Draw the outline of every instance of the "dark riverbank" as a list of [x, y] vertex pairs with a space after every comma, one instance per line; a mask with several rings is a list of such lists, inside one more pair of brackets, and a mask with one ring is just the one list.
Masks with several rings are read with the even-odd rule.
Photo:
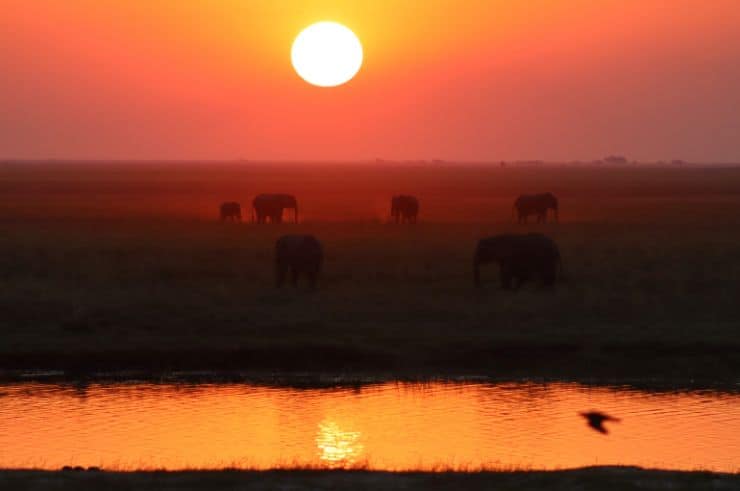
[[135, 351], [69, 351], [62, 353], [51, 351], [4, 353], [0, 361], [0, 381], [57, 379], [61, 380], [118, 378], [161, 379], [177, 374], [184, 379], [264, 381], [268, 383], [321, 385], [328, 380], [344, 383], [390, 380], [416, 380], [470, 377], [491, 380], [542, 379], [604, 384], [637, 382], [649, 385], [735, 386], [740, 375], [740, 345], [729, 342], [723, 345], [691, 344], [609, 344], [597, 347], [574, 344], [548, 344], [496, 341], [476, 345], [462, 344], [455, 346], [394, 345], [382, 350], [357, 346], [341, 346], [318, 343], [293, 347], [269, 345], [218, 350], [213, 349], [169, 351], [140, 349]]
[[363, 471], [280, 471], [258, 472], [221, 471], [207, 472], [137, 472], [131, 473], [63, 471], [57, 472], [33, 471], [0, 471], [0, 488], [21, 491], [31, 490], [80, 491], [104, 489], [117, 491], [132, 490], [142, 491], [168, 489], [180, 491], [221, 490], [259, 490], [290, 489], [295, 491], [310, 490], [419, 490], [440, 491], [465, 489], [471, 491], [489, 489], [522, 491], [527, 490], [599, 490], [612, 489], [621, 491], [670, 489], [675, 490], [740, 490], [740, 475], [703, 472], [683, 472], [648, 470], [632, 467], [595, 467], [575, 470], [544, 472], [406, 473], [367, 472]]

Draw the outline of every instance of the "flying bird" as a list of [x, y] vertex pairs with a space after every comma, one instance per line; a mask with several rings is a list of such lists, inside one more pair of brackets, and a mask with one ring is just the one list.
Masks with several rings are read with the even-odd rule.
[[584, 417], [587, 421], [588, 426], [597, 431], [603, 434], [608, 434], [608, 430], [603, 426], [604, 422], [609, 421], [618, 422], [621, 420], [600, 412], [594, 411], [589, 412], [580, 412], [579, 414]]

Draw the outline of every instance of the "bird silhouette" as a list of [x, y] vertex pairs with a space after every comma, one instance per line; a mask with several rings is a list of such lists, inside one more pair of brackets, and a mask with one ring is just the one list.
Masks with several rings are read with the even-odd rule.
[[608, 434], [608, 430], [603, 426], [604, 422], [609, 421], [618, 422], [621, 420], [597, 411], [592, 411], [590, 412], [580, 412], [579, 414], [584, 417], [587, 421], [588, 426], [597, 431], [603, 434]]

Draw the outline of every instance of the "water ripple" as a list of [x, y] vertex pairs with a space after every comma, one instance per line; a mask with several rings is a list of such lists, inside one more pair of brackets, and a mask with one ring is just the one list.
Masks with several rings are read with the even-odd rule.
[[[230, 384], [136, 384], [87, 385], [20, 384], [3, 386], [0, 401], [0, 467], [37, 467], [55, 469], [67, 465], [98, 466], [109, 469], [202, 468], [356, 467], [393, 470], [509, 468], [548, 469], [596, 465], [633, 465], [679, 469], [706, 469], [735, 472], [740, 470], [740, 396], [709, 391], [653, 393], [627, 388], [595, 388], [571, 384], [401, 383], [392, 382], [357, 388], [299, 389]], [[623, 419], [611, 425], [608, 437], [591, 430], [577, 413], [595, 408]]]

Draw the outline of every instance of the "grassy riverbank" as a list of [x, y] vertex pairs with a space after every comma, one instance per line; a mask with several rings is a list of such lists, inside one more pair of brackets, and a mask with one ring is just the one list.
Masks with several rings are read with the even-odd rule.
[[[326, 177], [348, 201], [348, 222], [332, 221], [331, 198], [303, 188], [306, 223], [273, 227], [217, 223], [199, 215], [217, 210], [216, 185], [190, 186], [187, 192], [156, 187], [163, 177], [109, 177], [88, 170], [76, 181], [64, 172], [47, 182], [35, 174], [0, 174], [6, 193], [0, 204], [0, 309], [0, 369], [62, 369], [78, 374], [101, 370], [228, 370], [448, 375], [471, 373], [499, 376], [549, 376], [571, 378], [673, 377], [683, 379], [735, 380], [740, 372], [740, 346], [736, 325], [740, 270], [740, 169], [669, 169], [439, 170], [388, 171], [402, 184], [380, 185], [379, 171], [353, 170], [366, 186], [343, 184], [341, 171], [324, 171]], [[516, 293], [499, 291], [494, 267], [483, 272], [488, 284], [480, 291], [471, 286], [471, 255], [476, 240], [484, 235], [533, 229], [551, 235], [561, 247], [566, 269], [566, 280], [550, 292], [531, 285]], [[273, 288], [272, 249], [277, 236], [293, 232], [314, 233], [324, 242], [327, 258], [320, 288], [315, 293]], [[413, 228], [378, 223], [370, 214], [360, 221], [359, 202], [376, 203], [390, 188], [419, 188], [424, 221]], [[554, 190], [563, 202], [560, 225], [511, 225], [509, 195], [531, 188]], [[297, 179], [282, 181], [276, 171], [264, 171], [258, 189], [302, 189]], [[451, 222], [450, 203], [459, 203], [461, 221]], [[210, 199], [214, 208], [178, 208]], [[161, 205], [167, 197], [172, 201], [172, 218]], [[139, 206], [151, 199], [149, 216]], [[226, 187], [218, 196], [233, 196], [233, 189]], [[168, 185], [175, 186], [184, 178], [177, 174]], [[304, 171], [303, 182], [319, 177]], [[120, 210], [128, 202], [134, 211]]]
[[290, 489], [295, 491], [310, 490], [427, 490], [434, 491], [466, 489], [471, 491], [489, 489], [522, 491], [531, 490], [643, 490], [729, 490], [740, 489], [740, 476], [702, 472], [681, 472], [646, 470], [628, 467], [599, 467], [584, 469], [550, 472], [417, 473], [395, 473], [351, 471], [283, 471], [261, 472], [220, 471], [208, 472], [160, 472], [144, 473], [9, 471], [0, 471], [0, 485], [2, 489], [43, 491], [47, 490], [64, 491], [68, 490], [83, 491], [96, 489], [145, 491], [167, 489], [180, 491], [219, 490], [259, 490]]

